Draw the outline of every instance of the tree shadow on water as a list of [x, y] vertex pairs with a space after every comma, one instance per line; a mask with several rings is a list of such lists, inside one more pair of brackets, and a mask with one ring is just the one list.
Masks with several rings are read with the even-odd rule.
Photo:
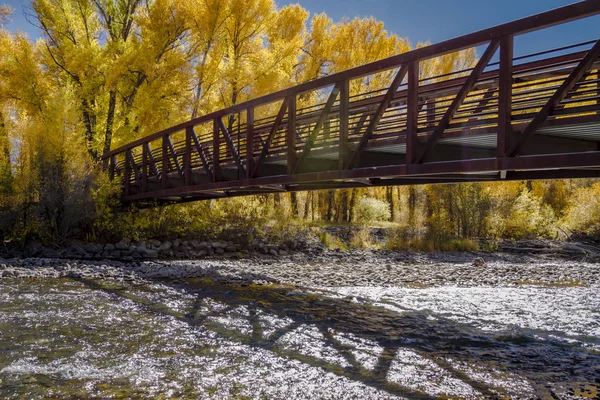
[[[595, 368], [600, 365], [600, 354], [578, 346], [570, 346], [558, 341], [536, 339], [533, 335], [524, 331], [505, 333], [481, 331], [468, 324], [456, 322], [428, 312], [410, 310], [399, 312], [360, 301], [282, 286], [227, 284], [206, 280], [160, 281], [162, 285], [194, 296], [193, 306], [185, 312], [175, 311], [160, 302], [137, 295], [134, 287], [114, 288], [96, 280], [78, 279], [92, 288], [106, 291], [133, 301], [154, 313], [172, 316], [191, 325], [202, 326], [232, 340], [312, 365], [398, 396], [417, 399], [448, 395], [460, 397], [473, 394], [487, 398], [510, 395], [557, 397], [552, 386], [582, 382], [595, 388], [594, 377], [598, 372]], [[315, 346], [314, 340], [319, 341], [335, 358], [323, 356]], [[229, 321], [243, 321], [246, 329], [241, 330]], [[371, 359], [371, 363], [365, 363], [365, 358]], [[513, 385], [512, 379], [520, 381]], [[460, 391], [466, 387], [470, 392]]]

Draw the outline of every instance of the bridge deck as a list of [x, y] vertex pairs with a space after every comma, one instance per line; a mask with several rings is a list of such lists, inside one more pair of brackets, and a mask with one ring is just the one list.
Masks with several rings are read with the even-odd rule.
[[[600, 27], [591, 41], [514, 58], [513, 41], [517, 35], [600, 13], [600, 0], [588, 0], [579, 3], [416, 50], [301, 85], [180, 124], [107, 153], [104, 157], [111, 174], [123, 181], [123, 201], [152, 200], [178, 202], [261, 193], [375, 185], [393, 185], [510, 179], [545, 179], [575, 177], [600, 177]], [[487, 43], [487, 48], [476, 66], [441, 76], [426, 76], [422, 65], [434, 57]], [[372, 87], [374, 81], [386, 82], [378, 87]], [[500, 61], [491, 62], [496, 52]]]

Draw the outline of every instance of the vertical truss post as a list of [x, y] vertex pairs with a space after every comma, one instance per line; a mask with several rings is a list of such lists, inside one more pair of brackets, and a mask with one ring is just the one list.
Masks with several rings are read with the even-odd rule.
[[250, 106], [247, 110], [247, 116], [246, 139], [246, 178], [248, 179], [252, 178], [252, 174], [254, 166], [253, 164], [254, 144], [254, 108]]
[[162, 189], [168, 189], [168, 168], [169, 164], [168, 155], [168, 142], [169, 140], [168, 135], [163, 135], [162, 140], [161, 164], [161, 185]]
[[129, 157], [129, 153], [130, 149], [125, 151], [124, 172], [124, 185], [125, 183], [124, 190], [125, 196], [128, 196], [130, 194], [131, 186], [131, 175], [132, 171]]
[[109, 177], [111, 181], [114, 179], [116, 166], [116, 156], [114, 155], [110, 157], [109, 176]]
[[219, 132], [220, 132], [218, 120], [219, 116], [213, 120], [213, 167], [214, 181], [217, 182], [221, 180], [220, 159], [220, 141]]
[[408, 78], [407, 99], [407, 117], [406, 140], [406, 164], [413, 164], [416, 157], [417, 151], [418, 114], [419, 112], [418, 102], [419, 68], [419, 61], [413, 61], [409, 63], [407, 74]]
[[344, 169], [345, 166], [348, 160], [349, 150], [348, 146], [349, 130], [349, 112], [350, 106], [349, 97], [349, 80], [340, 81], [340, 105], [339, 138], [339, 170]]
[[148, 153], [147, 146], [143, 144], [142, 149], [142, 172], [141, 170], [142, 176], [142, 192], [147, 192], [148, 190]]
[[296, 146], [296, 94], [291, 94], [288, 99], [288, 120], [286, 136], [287, 158], [287, 170], [288, 174], [293, 174], [296, 166], [297, 161]]
[[185, 142], [185, 150], [183, 162], [184, 162], [184, 171], [185, 185], [188, 186], [192, 185], [193, 181], [191, 160], [192, 150], [192, 139], [193, 127], [191, 126], [186, 127]]
[[512, 110], [511, 106], [512, 102], [513, 62], [513, 36], [508, 35], [501, 38], [500, 43], [499, 87], [498, 100], [498, 121], [497, 144], [497, 158], [505, 157], [507, 151], [510, 145], [509, 141], [512, 133]]

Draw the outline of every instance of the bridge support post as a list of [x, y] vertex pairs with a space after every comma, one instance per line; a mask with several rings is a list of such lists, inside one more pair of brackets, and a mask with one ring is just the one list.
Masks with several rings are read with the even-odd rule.
[[511, 106], [512, 102], [513, 64], [513, 36], [508, 35], [501, 38], [500, 43], [499, 87], [498, 100], [498, 121], [497, 144], [497, 158], [504, 158], [510, 145], [509, 141], [512, 134], [512, 111]]
[[109, 173], [109, 177], [111, 181], [114, 179], [116, 166], [116, 155], [115, 157], [114, 155], [110, 157]]
[[142, 176], [142, 186], [141, 188], [142, 192], [148, 192], [148, 159], [149, 155], [148, 154], [148, 150], [147, 146], [142, 146], [142, 172], [141, 170]]
[[130, 194], [131, 192], [131, 176], [132, 172], [130, 154], [131, 156], [131, 152], [128, 148], [125, 153], [124, 172], [124, 176], [125, 182], [124, 191], [126, 196]]
[[254, 108], [250, 106], [247, 110], [247, 116], [246, 139], [246, 178], [251, 180], [254, 167], [253, 163], [254, 145]]
[[219, 135], [220, 129], [218, 119], [219, 117], [213, 120], [213, 166], [214, 182], [217, 182], [221, 180], [220, 159], [220, 139]]
[[339, 128], [339, 170], [344, 169], [348, 160], [349, 150], [348, 146], [349, 128], [349, 80], [340, 81], [340, 112], [339, 119], [340, 117]]
[[191, 126], [186, 127], [185, 142], [185, 150], [183, 162], [184, 162], [184, 175], [185, 185], [189, 186], [193, 184], [193, 180], [191, 162], [192, 145], [192, 141], [193, 127]]
[[163, 190], [168, 188], [168, 167], [169, 163], [168, 156], [168, 135], [163, 135], [162, 137], [161, 172], [161, 177], [160, 179], [161, 183], [161, 187]]
[[293, 174], [295, 170], [297, 161], [296, 146], [296, 94], [289, 96], [288, 101], [288, 122], [286, 136], [287, 158], [287, 170], [288, 174]]
[[419, 65], [418, 61], [409, 62], [407, 74], [408, 78], [407, 99], [407, 116], [406, 139], [406, 150], [405, 163], [409, 165], [414, 163], [417, 154], [418, 136], [417, 138], [418, 126], [418, 114], [419, 110], [418, 103]]

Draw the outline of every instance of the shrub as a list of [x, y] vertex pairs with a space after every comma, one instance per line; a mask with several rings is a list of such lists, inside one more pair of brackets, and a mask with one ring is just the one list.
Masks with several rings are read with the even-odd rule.
[[551, 207], [546, 204], [542, 204], [541, 198], [534, 196], [529, 190], [524, 189], [512, 205], [510, 213], [504, 223], [503, 236], [507, 238], [516, 239], [542, 237], [552, 238], [556, 236], [555, 217]]
[[388, 202], [369, 197], [363, 197], [358, 202], [354, 210], [356, 221], [362, 223], [367, 223], [381, 221], [386, 221], [390, 219], [390, 206]]
[[347, 250], [347, 246], [343, 243], [341, 239], [336, 236], [329, 233], [325, 231], [323, 231], [319, 234], [319, 238], [321, 242], [324, 246], [328, 248], [333, 249]]
[[370, 229], [364, 228], [352, 232], [350, 240], [350, 247], [363, 249], [366, 248], [374, 248], [379, 247], [374, 243], [372, 238]]
[[579, 188], [575, 191], [574, 196], [570, 199], [562, 222], [565, 227], [573, 231], [594, 235], [600, 235], [600, 182], [588, 187]]

